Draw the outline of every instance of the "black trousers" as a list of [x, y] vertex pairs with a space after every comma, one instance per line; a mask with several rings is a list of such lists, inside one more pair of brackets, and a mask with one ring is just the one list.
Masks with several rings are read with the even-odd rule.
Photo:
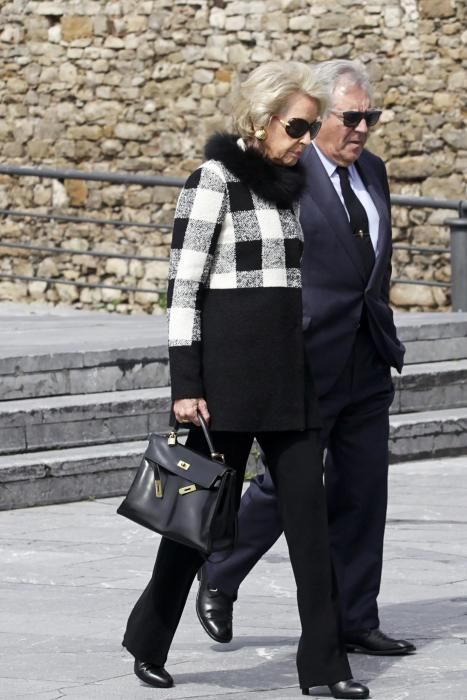
[[[213, 441], [217, 450], [224, 453], [227, 462], [238, 474], [238, 503], [245, 469], [254, 436], [264, 451], [277, 492], [280, 512], [297, 587], [297, 597], [302, 630], [297, 653], [297, 663], [300, 685], [304, 687], [334, 683], [351, 677], [340, 625], [337, 589], [330, 559], [326, 505], [323, 481], [321, 450], [317, 430], [303, 432], [243, 433], [213, 432]], [[152, 578], [130, 614], [123, 644], [135, 658], [160, 666], [165, 664], [171, 643], [179, 622], [194, 578], [203, 561], [202, 556], [194, 550], [162, 537], [159, 547]], [[205, 449], [199, 429], [192, 429], [187, 444], [196, 449]]]
[[[338, 583], [344, 632], [379, 627], [377, 600], [381, 581], [387, 500], [389, 409], [394, 394], [389, 366], [380, 359], [367, 327], [363, 326], [357, 335], [353, 351], [342, 375], [338, 377], [334, 386], [319, 402], [323, 425], [321, 434], [322, 446], [327, 448], [325, 475], [331, 550]], [[267, 473], [252, 481], [242, 500], [239, 513], [239, 537], [234, 552], [221, 563], [207, 563], [208, 581], [234, 598], [241, 583], [251, 569], [282, 533], [281, 515], [275, 487], [271, 474]]]

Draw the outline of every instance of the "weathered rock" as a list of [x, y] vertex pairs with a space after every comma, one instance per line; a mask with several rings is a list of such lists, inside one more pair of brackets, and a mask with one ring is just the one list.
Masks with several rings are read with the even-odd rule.
[[398, 307], [411, 307], [418, 306], [426, 308], [432, 308], [435, 304], [431, 287], [412, 284], [401, 284], [397, 283], [392, 286], [390, 297], [391, 303]]
[[451, 17], [451, 16], [455, 15], [455, 8], [454, 4], [455, 0], [419, 0], [419, 7], [422, 17], [435, 18], [435, 19]]
[[90, 17], [82, 16], [62, 16], [61, 23], [62, 37], [65, 42], [71, 42], [77, 39], [79, 39], [92, 36], [93, 32], [93, 24]]
[[57, 277], [60, 275], [58, 265], [54, 258], [44, 258], [39, 264], [37, 268], [37, 275], [40, 277], [45, 277], [49, 278], [53, 277]]
[[69, 199], [72, 206], [81, 206], [86, 202], [88, 194], [88, 188], [86, 182], [81, 180], [72, 180], [64, 179], [64, 186]]
[[105, 272], [108, 274], [114, 275], [117, 277], [124, 277], [128, 272], [128, 263], [126, 260], [118, 259], [109, 259], [105, 265]]

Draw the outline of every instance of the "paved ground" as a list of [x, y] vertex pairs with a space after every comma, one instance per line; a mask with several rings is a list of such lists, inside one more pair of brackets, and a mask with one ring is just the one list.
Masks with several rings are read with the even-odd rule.
[[[84, 700], [163, 700], [189, 698], [244, 700], [264, 697], [285, 700], [301, 697], [297, 684], [294, 659], [298, 628], [293, 582], [283, 539], [278, 542], [245, 582], [235, 609], [235, 640], [229, 645], [216, 645], [204, 634], [195, 617], [193, 589], [167, 665], [177, 684], [168, 692], [145, 687], [132, 675], [132, 660], [119, 644], [127, 614], [149, 574], [158, 538], [114, 514], [120, 498], [0, 512], [0, 699], [16, 698]], [[383, 700], [467, 700], [467, 458], [461, 458], [391, 465], [390, 510], [387, 533], [384, 584], [380, 599], [384, 630], [416, 640], [419, 653], [409, 658], [379, 658], [351, 655], [354, 675], [370, 684], [372, 698]], [[325, 688], [317, 696], [330, 697]]]

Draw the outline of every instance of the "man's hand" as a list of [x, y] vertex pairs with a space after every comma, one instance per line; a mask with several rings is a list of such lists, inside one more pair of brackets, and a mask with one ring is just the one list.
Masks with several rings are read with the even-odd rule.
[[209, 424], [210, 416], [206, 401], [201, 398], [197, 399], [179, 399], [174, 402], [173, 409], [176, 420], [180, 423], [185, 423], [190, 422], [198, 426], [200, 425], [198, 417], [198, 412], [201, 414], [207, 424]]

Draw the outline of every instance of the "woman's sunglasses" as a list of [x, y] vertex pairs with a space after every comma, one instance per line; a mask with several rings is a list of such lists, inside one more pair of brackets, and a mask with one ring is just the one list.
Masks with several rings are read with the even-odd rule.
[[382, 113], [382, 110], [354, 111], [353, 110], [345, 111], [329, 110], [334, 114], [343, 120], [344, 126], [351, 128], [357, 127], [363, 119], [364, 119], [368, 127], [372, 127], [376, 125]]
[[296, 139], [303, 137], [308, 131], [311, 139], [314, 139], [317, 135], [321, 127], [321, 121], [319, 120], [309, 122], [301, 118], [291, 118], [286, 122], [279, 118], [278, 117], [280, 123], [283, 125], [286, 132], [289, 137]]

